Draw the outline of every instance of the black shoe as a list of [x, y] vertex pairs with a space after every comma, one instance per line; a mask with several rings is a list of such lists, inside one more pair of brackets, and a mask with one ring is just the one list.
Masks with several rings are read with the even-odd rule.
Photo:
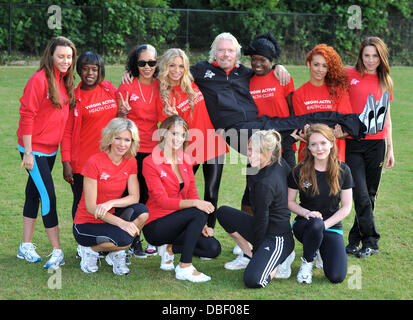
[[363, 247], [363, 248], [359, 250], [356, 254], [357, 257], [360, 258], [365, 258], [375, 254], [377, 254], [379, 253], [379, 249], [375, 249], [370, 247]]
[[348, 244], [346, 247], [346, 252], [347, 254], [351, 254], [356, 255], [359, 250], [357, 245]]
[[142, 247], [142, 240], [137, 240], [133, 242], [131, 246], [128, 250], [129, 252], [130, 253], [137, 258], [147, 258], [147, 256], [144, 251]]

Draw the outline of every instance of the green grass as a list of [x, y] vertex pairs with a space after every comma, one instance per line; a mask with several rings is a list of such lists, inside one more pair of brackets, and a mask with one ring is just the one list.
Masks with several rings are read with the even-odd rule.
[[[349, 257], [347, 266], [361, 270], [361, 289], [352, 289], [354, 274], [349, 274], [343, 283], [335, 285], [328, 282], [320, 270], [315, 270], [312, 286], [299, 285], [295, 279], [300, 265], [299, 258], [302, 253], [302, 245], [297, 240], [295, 249], [297, 257], [292, 266], [293, 271], [291, 279], [272, 281], [265, 289], [257, 290], [246, 289], [243, 284], [241, 271], [228, 271], [223, 268], [224, 263], [234, 258], [232, 251], [234, 243], [217, 223], [216, 236], [222, 244], [222, 254], [212, 261], [193, 260], [195, 266], [212, 277], [212, 282], [196, 284], [175, 280], [173, 272], [166, 272], [159, 269], [160, 258], [132, 259], [131, 274], [126, 277], [115, 276], [104, 261], [96, 274], [84, 274], [79, 268], [79, 260], [75, 259], [76, 243], [72, 234], [71, 202], [72, 194], [69, 185], [62, 179], [62, 168], [59, 154], [53, 172], [57, 198], [61, 242], [65, 255], [66, 265], [61, 268], [61, 288], [54, 290], [48, 286], [57, 275], [44, 270], [41, 263], [31, 264], [16, 258], [17, 249], [22, 239], [22, 211], [27, 173], [20, 168], [20, 157], [18, 153], [16, 133], [19, 117], [19, 101], [26, 83], [36, 67], [0, 67], [0, 123], [0, 224], [0, 299], [162, 299], [166, 300], [185, 299], [238, 299], [242, 300], [285, 299], [413, 299], [412, 291], [413, 203], [413, 171], [411, 145], [413, 137], [413, 105], [411, 101], [411, 89], [413, 85], [413, 68], [399, 67], [392, 68], [392, 75], [395, 82], [394, 101], [392, 105], [392, 112], [396, 166], [391, 170], [384, 170], [376, 207], [376, 222], [381, 235], [380, 254], [364, 260]], [[245, 183], [245, 177], [240, 173], [245, 164], [225, 164], [218, 204], [239, 207]], [[52, 251], [40, 218], [35, 229], [34, 243], [38, 245], [38, 253], [44, 258]], [[308, 72], [304, 66], [288, 66], [297, 88], [308, 79]], [[119, 66], [107, 66], [107, 79], [118, 85], [123, 68]], [[345, 241], [354, 217], [354, 211], [344, 221]], [[200, 196], [203, 192], [201, 169], [196, 176]]]

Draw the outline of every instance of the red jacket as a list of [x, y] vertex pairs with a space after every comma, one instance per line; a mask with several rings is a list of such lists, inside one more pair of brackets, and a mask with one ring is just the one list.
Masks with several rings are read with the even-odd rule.
[[32, 150], [47, 154], [51, 154], [57, 151], [58, 147], [62, 140], [65, 127], [69, 112], [69, 100], [63, 78], [64, 74], [60, 73], [54, 66], [55, 77], [59, 96], [62, 107], [61, 109], [56, 108], [49, 98], [48, 83], [44, 69], [37, 71], [29, 80], [24, 90], [23, 95], [20, 100], [21, 104], [20, 109], [20, 115], [19, 126], [17, 132], [18, 140], [18, 144], [24, 148], [23, 135], [32, 135]]
[[171, 165], [167, 163], [165, 157], [160, 149], [157, 145], [151, 154], [143, 160], [143, 174], [148, 187], [149, 198], [146, 204], [149, 211], [149, 217], [146, 223], [160, 218], [180, 209], [179, 204], [182, 199], [199, 199], [196, 188], [192, 165], [189, 155], [182, 152], [178, 155], [180, 172], [183, 178], [184, 186], [180, 191], [180, 184], [176, 175], [173, 171]]
[[[69, 161], [75, 173], [80, 173], [82, 168], [78, 168], [78, 159], [80, 150], [80, 146], [82, 122], [82, 113], [85, 107], [81, 98], [81, 87], [82, 83], [81, 81], [75, 90], [76, 102], [76, 107], [72, 110], [70, 110], [61, 145], [61, 152], [62, 162]], [[107, 99], [113, 98], [116, 104], [116, 87], [114, 87], [111, 81], [103, 80], [98, 86], [102, 87], [106, 93]], [[116, 117], [117, 110], [110, 113], [113, 117]], [[100, 132], [104, 128], [96, 127], [96, 130]], [[98, 146], [100, 141], [95, 141]]]

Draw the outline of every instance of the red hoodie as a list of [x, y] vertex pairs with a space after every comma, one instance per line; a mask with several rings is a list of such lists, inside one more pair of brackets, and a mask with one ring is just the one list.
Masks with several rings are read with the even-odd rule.
[[89, 157], [94, 154], [100, 152], [99, 145], [102, 130], [110, 120], [117, 116], [117, 107], [115, 94], [117, 89], [113, 86], [112, 82], [104, 80], [92, 90], [80, 90], [82, 83], [81, 81], [75, 90], [76, 102], [76, 107], [70, 111], [63, 138], [61, 145], [62, 162], [69, 160], [74, 173], [81, 173], [83, 167]]
[[172, 169], [171, 164], [167, 163], [165, 158], [160, 148], [156, 146], [151, 154], [144, 159], [142, 168], [145, 179], [147, 183], [149, 198], [146, 204], [149, 211], [149, 217], [146, 224], [152, 221], [160, 218], [180, 209], [179, 204], [181, 199], [199, 199], [196, 188], [192, 165], [189, 155], [182, 152], [178, 155], [179, 165], [179, 169], [183, 179], [184, 187], [180, 191], [180, 184], [176, 175]]
[[58, 93], [62, 108], [58, 109], [49, 98], [48, 84], [44, 68], [38, 71], [29, 79], [24, 90], [23, 95], [20, 100], [21, 104], [20, 109], [20, 115], [19, 126], [17, 132], [18, 140], [18, 144], [24, 148], [23, 135], [32, 135], [32, 150], [47, 154], [51, 154], [56, 152], [62, 139], [64, 130], [69, 112], [69, 100], [63, 78], [64, 74], [60, 73], [57, 68], [53, 67], [57, 84]]

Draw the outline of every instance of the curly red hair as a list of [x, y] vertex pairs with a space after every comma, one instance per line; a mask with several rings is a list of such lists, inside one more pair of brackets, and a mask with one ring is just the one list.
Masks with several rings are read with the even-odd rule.
[[347, 74], [345, 71], [342, 61], [340, 57], [333, 47], [329, 46], [325, 44], [319, 44], [306, 54], [306, 64], [310, 64], [314, 55], [321, 55], [326, 61], [328, 68], [328, 70], [325, 78], [325, 82], [330, 92], [331, 97], [334, 103], [338, 103], [343, 93], [349, 91], [349, 84]]

